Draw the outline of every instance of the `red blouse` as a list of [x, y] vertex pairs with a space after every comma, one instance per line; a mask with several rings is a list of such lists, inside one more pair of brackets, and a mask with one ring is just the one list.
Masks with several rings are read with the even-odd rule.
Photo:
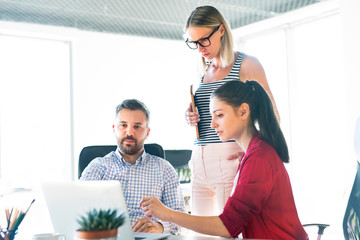
[[243, 157], [238, 170], [239, 177], [233, 193], [229, 198], [224, 208], [223, 213], [219, 216], [225, 226], [231, 235], [236, 238], [241, 232], [244, 238], [300, 240], [306, 240], [308, 237], [301, 224], [297, 213], [289, 177], [283, 163], [273, 147], [260, 139], [258, 134], [255, 134], [250, 142], [247, 150]]

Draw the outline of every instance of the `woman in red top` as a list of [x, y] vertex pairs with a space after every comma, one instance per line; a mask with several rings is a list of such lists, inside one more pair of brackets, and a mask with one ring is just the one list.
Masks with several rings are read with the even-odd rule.
[[174, 211], [162, 205], [160, 201], [154, 197], [144, 198], [140, 204], [147, 216], [154, 216], [165, 221], [173, 222], [179, 225], [201, 233], [229, 237], [237, 237], [241, 232], [244, 238], [300, 240], [309, 239], [299, 220], [289, 178], [283, 163], [290, 161], [286, 142], [277, 120], [269, 96], [257, 81], [249, 81], [245, 83], [240, 81], [229, 81], [214, 91], [210, 104], [210, 109], [212, 116], [212, 125], [223, 142], [234, 138], [244, 151], [234, 183], [233, 191], [224, 208], [223, 213], [218, 216], [205, 217], [189, 215], [185, 213]]

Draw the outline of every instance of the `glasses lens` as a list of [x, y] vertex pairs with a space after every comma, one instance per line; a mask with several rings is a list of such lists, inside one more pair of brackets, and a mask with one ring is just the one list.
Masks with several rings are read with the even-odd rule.
[[207, 47], [211, 45], [210, 39], [208, 38], [204, 38], [206, 39], [199, 40], [199, 44], [203, 47]]
[[187, 46], [192, 49], [197, 49], [197, 45], [196, 42], [186, 41]]

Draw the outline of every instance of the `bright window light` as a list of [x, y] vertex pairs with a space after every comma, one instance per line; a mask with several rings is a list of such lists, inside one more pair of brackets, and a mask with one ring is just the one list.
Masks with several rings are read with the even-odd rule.
[[65, 42], [0, 35], [0, 64], [2, 68], [0, 75], [0, 143], [1, 179], [7, 187], [30, 187], [42, 181], [53, 180], [69, 179], [71, 175], [70, 100], [69, 44]]

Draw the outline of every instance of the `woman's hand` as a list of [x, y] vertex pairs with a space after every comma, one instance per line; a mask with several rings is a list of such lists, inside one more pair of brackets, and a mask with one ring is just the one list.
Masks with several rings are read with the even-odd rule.
[[184, 212], [175, 211], [168, 208], [161, 203], [157, 198], [153, 197], [146, 197], [141, 200], [140, 206], [144, 212], [146, 216], [151, 217], [152, 216], [167, 222], [171, 222], [188, 229], [201, 233], [210, 235], [214, 235], [226, 237], [232, 237], [222, 222], [219, 216], [197, 216], [188, 214]]
[[192, 109], [192, 104], [190, 103], [188, 108], [185, 113], [185, 118], [187, 122], [188, 125], [192, 126], [196, 126], [197, 124], [200, 120], [200, 116], [197, 111], [196, 109]]
[[226, 159], [229, 160], [236, 160], [236, 159], [240, 161], [242, 156], [244, 153], [245, 152], [238, 152], [236, 153], [231, 155]]
[[167, 221], [167, 219], [166, 219], [169, 215], [171, 211], [172, 210], [166, 207], [155, 197], [144, 197], [140, 203], [140, 206], [147, 217], [155, 217], [162, 220]]
[[142, 217], [133, 224], [132, 229], [135, 232], [144, 232], [159, 233], [163, 233], [164, 230], [162, 224], [157, 222], [153, 221], [146, 217]]

